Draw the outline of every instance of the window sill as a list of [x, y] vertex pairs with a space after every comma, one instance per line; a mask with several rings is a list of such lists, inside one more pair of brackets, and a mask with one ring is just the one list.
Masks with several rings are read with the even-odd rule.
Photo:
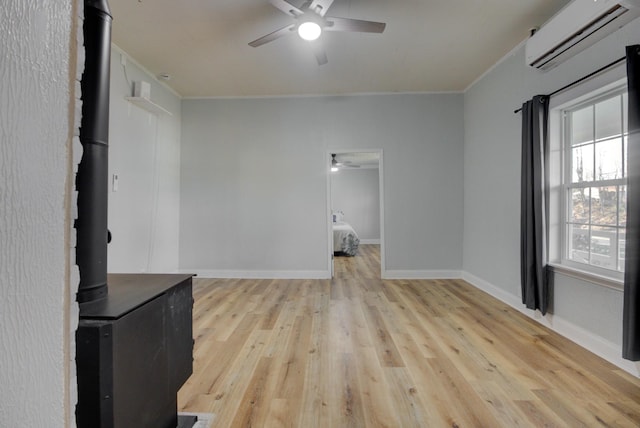
[[553, 272], [559, 274], [581, 280], [619, 291], [623, 291], [624, 287], [624, 281], [607, 277], [590, 272], [563, 265], [556, 263], [549, 263], [549, 266]]

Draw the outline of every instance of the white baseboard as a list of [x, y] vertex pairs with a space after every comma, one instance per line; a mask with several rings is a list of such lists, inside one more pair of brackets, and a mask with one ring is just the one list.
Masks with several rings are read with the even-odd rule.
[[380, 243], [380, 239], [360, 239], [359, 243], [364, 245], [369, 244], [374, 244], [379, 245]]
[[197, 275], [197, 277], [204, 278], [239, 279], [330, 279], [331, 277], [329, 270], [323, 271], [262, 271], [240, 270], [210, 270], [188, 269], [181, 269], [181, 273], [192, 273]]
[[482, 290], [515, 309], [544, 326], [552, 330], [597, 355], [629, 373], [640, 378], [640, 363], [629, 361], [621, 357], [622, 352], [619, 346], [576, 325], [562, 318], [552, 314], [543, 315], [538, 311], [534, 311], [526, 308], [519, 296], [515, 296], [492, 284], [467, 272], [462, 272], [462, 279], [474, 286]]
[[383, 279], [457, 279], [461, 278], [461, 272], [453, 270], [387, 270], [383, 272]]

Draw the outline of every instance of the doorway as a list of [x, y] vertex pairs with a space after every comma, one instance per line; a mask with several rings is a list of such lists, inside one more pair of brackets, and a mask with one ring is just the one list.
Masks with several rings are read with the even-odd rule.
[[[357, 258], [359, 254], [370, 253], [371, 246], [375, 246], [380, 258], [379, 278], [384, 278], [385, 265], [384, 236], [384, 202], [383, 153], [382, 149], [335, 149], [327, 152], [328, 168], [327, 178], [328, 236], [328, 262], [331, 279], [335, 277], [335, 257], [352, 257]], [[359, 243], [357, 250], [352, 255], [353, 243], [350, 236], [351, 232], [357, 236]]]

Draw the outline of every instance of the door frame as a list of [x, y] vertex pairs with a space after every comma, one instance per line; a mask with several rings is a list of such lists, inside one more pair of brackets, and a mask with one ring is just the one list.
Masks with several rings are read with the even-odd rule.
[[332, 220], [332, 200], [331, 177], [331, 168], [332, 154], [347, 153], [378, 153], [379, 157], [378, 166], [379, 206], [380, 232], [380, 275], [381, 279], [386, 278], [385, 245], [385, 236], [384, 227], [385, 223], [384, 208], [384, 186], [383, 149], [379, 148], [373, 149], [360, 148], [356, 149], [331, 149], [327, 151], [325, 156], [326, 162], [327, 191], [326, 200], [327, 211], [326, 216], [327, 221], [328, 253], [327, 266], [330, 279], [334, 277], [333, 235]]

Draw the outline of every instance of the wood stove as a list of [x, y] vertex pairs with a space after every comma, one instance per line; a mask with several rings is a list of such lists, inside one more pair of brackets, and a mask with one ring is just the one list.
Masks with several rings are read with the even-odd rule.
[[193, 340], [192, 335], [192, 274], [107, 274], [107, 246], [110, 236], [107, 226], [108, 176], [108, 147], [111, 17], [107, 0], [84, 0], [84, 15], [85, 67], [82, 79], [82, 118], [80, 132], [83, 153], [76, 178], [78, 197], [78, 217], [75, 224], [77, 234], [76, 259], [80, 274], [80, 283], [77, 295], [80, 311], [79, 325], [76, 334], [76, 361], [78, 388], [76, 419], [78, 428], [159, 428], [192, 427], [195, 418], [179, 420], [177, 414], [177, 391], [192, 373]]
[[174, 428], [178, 425], [176, 393], [192, 373], [192, 292], [191, 275], [111, 274], [107, 278], [109, 290], [107, 297], [80, 304], [80, 321], [76, 336], [77, 348], [78, 394], [77, 423], [79, 428], [109, 428], [124, 427]]

